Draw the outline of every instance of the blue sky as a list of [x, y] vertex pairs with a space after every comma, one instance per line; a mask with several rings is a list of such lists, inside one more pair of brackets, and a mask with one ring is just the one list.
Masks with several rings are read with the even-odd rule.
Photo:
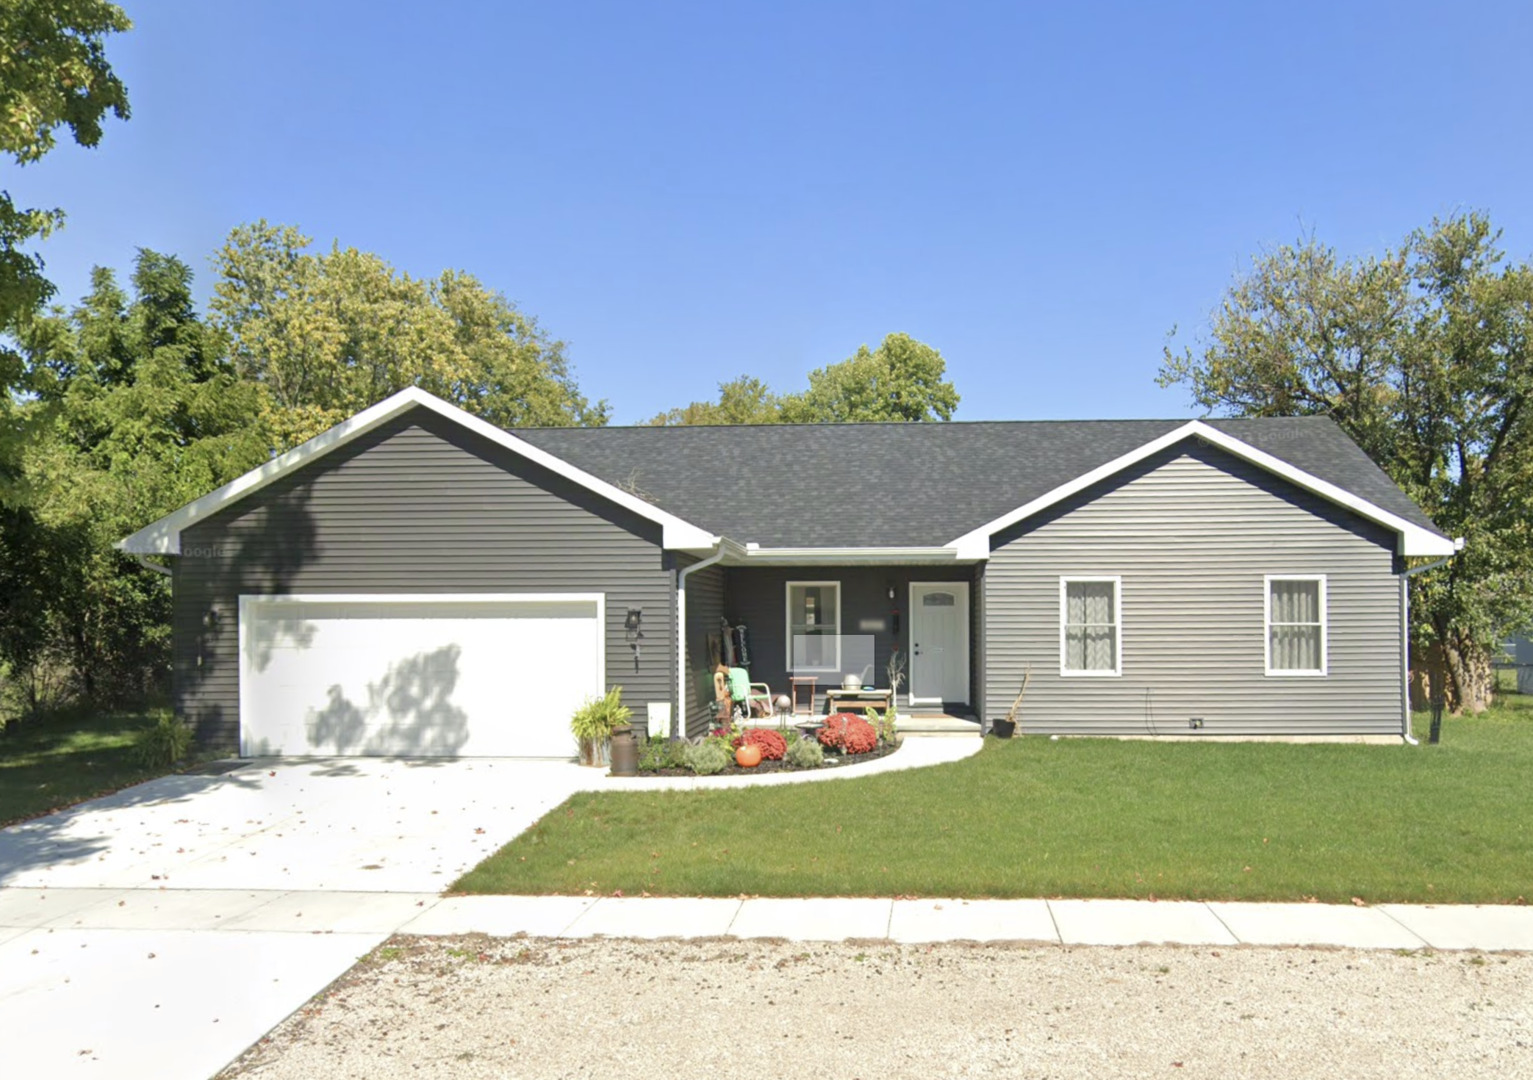
[[584, 391], [612, 401], [618, 423], [712, 394], [715, 383], [744, 371], [797, 390], [809, 371], [900, 330], [940, 348], [963, 398], [958, 419], [1177, 416], [1193, 412], [1184, 392], [1153, 385], [1167, 330], [1196, 333], [1249, 256], [1309, 230], [1348, 253], [1377, 252], [1437, 215], [1486, 209], [1517, 259], [1533, 253], [1526, 73], [1533, 9], [1524, 4], [801, 4], [223, 3], [122, 0], [138, 27], [109, 46], [134, 108], [92, 153], [64, 145], [38, 166], [6, 169], [5, 185], [22, 205], [62, 205], [69, 227], [41, 249], [63, 300], [76, 300], [94, 263], [126, 268], [139, 245], [186, 257], [209, 289], [208, 256], [234, 224], [263, 217], [379, 254], [411, 274], [462, 267], [504, 293], [566, 343]]

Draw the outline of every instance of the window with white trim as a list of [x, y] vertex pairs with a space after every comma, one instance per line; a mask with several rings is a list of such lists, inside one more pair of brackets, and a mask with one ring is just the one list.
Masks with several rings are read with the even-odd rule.
[[1289, 577], [1268, 575], [1265, 579], [1266, 670], [1268, 675], [1325, 675], [1327, 671], [1327, 590], [1325, 576], [1301, 576]]
[[1115, 676], [1121, 674], [1121, 577], [1098, 578], [1061, 577], [1060, 582], [1060, 674], [1068, 676]]
[[810, 581], [806, 582], [788, 582], [786, 586], [787, 628], [787, 652], [790, 670], [794, 672], [834, 672], [840, 670], [840, 583], [836, 581]]

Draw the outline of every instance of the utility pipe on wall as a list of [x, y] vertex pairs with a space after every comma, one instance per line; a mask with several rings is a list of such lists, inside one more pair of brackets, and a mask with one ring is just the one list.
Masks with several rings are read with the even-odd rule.
[[673, 737], [680, 738], [685, 736], [686, 680], [686, 580], [692, 573], [717, 563], [724, 557], [725, 551], [721, 542], [718, 550], [708, 557], [679, 570], [677, 584], [676, 620], [677, 624], [677, 698], [673, 720]]

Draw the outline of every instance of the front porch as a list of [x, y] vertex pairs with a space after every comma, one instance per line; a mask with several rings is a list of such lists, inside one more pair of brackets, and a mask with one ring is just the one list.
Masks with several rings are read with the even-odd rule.
[[745, 668], [752, 682], [767, 685], [772, 697], [796, 696], [797, 714], [825, 715], [828, 707], [826, 691], [840, 688], [849, 676], [861, 686], [890, 687], [890, 658], [900, 657], [904, 674], [895, 702], [901, 731], [913, 734], [979, 733], [982, 648], [982, 564], [926, 566], [710, 566], [689, 577], [686, 587], [687, 734], [697, 734], [713, 721], [713, 674], [719, 666]]

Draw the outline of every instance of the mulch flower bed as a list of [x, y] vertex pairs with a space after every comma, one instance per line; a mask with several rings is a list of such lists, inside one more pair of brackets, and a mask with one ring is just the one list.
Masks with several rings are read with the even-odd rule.
[[719, 772], [706, 776], [699, 776], [690, 769], [673, 767], [654, 770], [639, 770], [638, 777], [694, 777], [705, 780], [714, 777], [774, 773], [819, 772], [863, 764], [894, 753], [899, 747], [899, 743], [891, 744], [881, 743], [873, 750], [862, 754], [848, 755], [827, 750], [824, 764], [818, 767], [798, 768], [782, 760], [764, 760], [754, 768], [744, 768], [732, 763]]

